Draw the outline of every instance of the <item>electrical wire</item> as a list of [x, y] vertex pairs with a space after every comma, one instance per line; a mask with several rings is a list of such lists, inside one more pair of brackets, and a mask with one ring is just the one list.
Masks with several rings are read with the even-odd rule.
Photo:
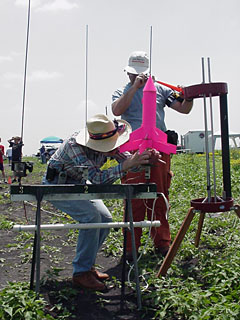
[[[152, 226], [150, 226], [147, 240], [144, 246], [142, 251], [137, 260], [138, 263], [142, 257], [143, 253], [145, 253], [147, 247], [151, 238], [151, 232]], [[155, 199], [154, 199], [152, 208], [148, 207], [145, 201], [144, 202], [146, 209], [151, 210], [152, 210], [151, 219], [151, 224], [153, 221], [155, 210], [156, 200], [157, 202], [158, 198]], [[169, 207], [169, 203], [166, 197], [163, 193], [159, 193], [163, 198], [165, 202], [166, 206], [166, 219], [168, 219]], [[131, 264], [127, 262], [127, 263], [130, 267], [128, 274], [128, 281], [129, 285], [131, 285], [131, 281], [130, 279], [131, 273], [134, 267], [134, 265], [132, 262]], [[145, 288], [141, 290], [143, 291], [147, 290], [148, 286], [144, 276], [141, 276], [144, 280], [146, 284]]]
[[[59, 214], [52, 212], [46, 210], [41, 207], [40, 210], [43, 212], [59, 217], [64, 217], [68, 216], [67, 214], [63, 213], [64, 214]], [[23, 201], [24, 204], [27, 204], [33, 207], [37, 208], [37, 205], [35, 205], [28, 201]], [[27, 216], [26, 218], [26, 219], [28, 223]]]

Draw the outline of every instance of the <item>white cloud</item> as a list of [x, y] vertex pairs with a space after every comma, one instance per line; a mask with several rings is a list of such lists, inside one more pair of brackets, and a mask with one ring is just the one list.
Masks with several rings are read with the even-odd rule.
[[30, 81], [45, 80], [57, 79], [56, 78], [62, 77], [62, 74], [58, 72], [49, 72], [45, 70], [39, 70], [32, 72], [28, 77], [29, 82]]
[[13, 51], [13, 53], [12, 51], [9, 55], [5, 56], [0, 56], [0, 63], [13, 61], [16, 57], [21, 56], [23, 55], [21, 54]]
[[[45, 70], [38, 70], [33, 72], [29, 75], [27, 75], [27, 81], [50, 80], [62, 77], [62, 74], [58, 72], [49, 72]], [[23, 74], [8, 72], [3, 75], [3, 78], [6, 80], [22, 80], [23, 78]]]
[[[87, 108], [91, 109], [95, 109], [97, 107], [96, 103], [92, 100], [88, 99], [87, 102]], [[77, 108], [77, 109], [84, 110], [86, 109], [86, 100], [82, 100]]]
[[49, 3], [49, 2], [37, 8], [37, 11], [52, 11], [64, 10], [62, 11], [70, 10], [74, 9], [79, 7], [80, 6], [76, 3], [68, 0], [54, 0], [53, 2]]
[[[36, 11], [49, 11], [53, 12], [58, 11], [60, 10], [65, 11], [71, 10], [79, 7], [79, 6], [76, 1], [68, 0], [32, 0], [31, 5], [31, 7], [36, 9]], [[28, 5], [28, 1], [26, 0], [15, 0], [15, 5], [18, 6], [26, 6]]]
[[10, 55], [8, 56], [0, 56], [0, 63], [7, 62], [8, 61], [12, 61], [12, 57]]
[[21, 79], [21, 80], [23, 79], [23, 75], [17, 74], [19, 73], [8, 72], [4, 74], [3, 75], [2, 77], [6, 80], [17, 80]]
[[[15, 5], [18, 6], [28, 6], [28, 1], [26, 0], [15, 0]], [[37, 7], [41, 5], [42, 1], [43, 0], [32, 0], [31, 3], [31, 7]]]

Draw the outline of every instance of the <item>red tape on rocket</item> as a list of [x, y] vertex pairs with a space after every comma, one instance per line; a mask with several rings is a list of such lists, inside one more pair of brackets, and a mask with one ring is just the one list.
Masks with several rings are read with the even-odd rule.
[[172, 153], [176, 153], [176, 146], [167, 142], [167, 135], [162, 131], [156, 127], [156, 89], [154, 85], [153, 81], [150, 76], [147, 81], [143, 90], [143, 99], [142, 101], [143, 105], [142, 118], [142, 122], [141, 127], [131, 133], [129, 141], [124, 144], [120, 147], [120, 152], [128, 151], [132, 151], [139, 150], [140, 153], [149, 148], [155, 149], [164, 153], [168, 154]]

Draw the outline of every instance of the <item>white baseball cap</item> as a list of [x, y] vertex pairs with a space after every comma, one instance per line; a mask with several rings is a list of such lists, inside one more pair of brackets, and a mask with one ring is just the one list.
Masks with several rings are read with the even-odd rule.
[[128, 65], [125, 67], [124, 71], [125, 71], [132, 74], [138, 74], [143, 73], [145, 74], [149, 72], [149, 59], [147, 53], [142, 51], [134, 51], [130, 56], [128, 61]]

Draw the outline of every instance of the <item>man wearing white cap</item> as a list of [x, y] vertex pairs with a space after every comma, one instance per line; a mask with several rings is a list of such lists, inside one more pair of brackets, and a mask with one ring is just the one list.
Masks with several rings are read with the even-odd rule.
[[[133, 131], [139, 128], [142, 123], [142, 107], [143, 89], [148, 77], [149, 71], [149, 59], [147, 54], [142, 51], [135, 51], [129, 56], [128, 64], [125, 68], [130, 81], [124, 87], [117, 90], [113, 93], [112, 100], [112, 111], [115, 116], [119, 116], [130, 123]], [[155, 82], [157, 98], [156, 115], [156, 127], [165, 132], [166, 132], [165, 117], [164, 107], [167, 106], [181, 113], [187, 114], [191, 111], [193, 103], [192, 100], [185, 100], [170, 89]], [[169, 248], [171, 238], [169, 225], [166, 216], [166, 205], [163, 198], [159, 198], [156, 203], [155, 208], [155, 219], [161, 220], [161, 227], [152, 229], [152, 236], [155, 248], [155, 252], [165, 256]], [[163, 193], [168, 200], [168, 191], [170, 184], [172, 174], [170, 170], [170, 156], [166, 154], [162, 153], [162, 158], [166, 163], [160, 162], [151, 169], [151, 181], [157, 184], [159, 192]], [[132, 200], [133, 217], [134, 221], [144, 221], [146, 210], [149, 219], [151, 215], [152, 200], [147, 201], [147, 205], [148, 209], [146, 209], [145, 203], [141, 199], [137, 200]], [[145, 175], [143, 170], [141, 173], [128, 173], [121, 181], [127, 184], [130, 180], [132, 183], [141, 183], [145, 182]], [[136, 248], [139, 248], [141, 241], [142, 230], [138, 227], [135, 231], [135, 236]], [[127, 257], [131, 260], [132, 256], [131, 239], [129, 235], [127, 238]]]
[[[83, 172], [82, 166], [88, 166], [88, 180], [94, 184], [103, 184], [112, 183], [118, 179], [124, 177], [131, 168], [137, 169], [138, 166], [152, 162], [157, 162], [160, 156], [159, 153], [146, 151], [140, 155], [136, 152], [133, 156], [128, 153], [120, 154], [118, 149], [121, 145], [129, 140], [129, 136], [131, 132], [131, 126], [124, 120], [112, 121], [106, 115], [98, 114], [87, 121], [87, 130], [83, 129], [66, 140], [62, 144], [49, 160], [48, 165], [47, 173], [43, 180], [43, 184], [54, 184], [58, 183], [75, 184], [86, 184]], [[105, 280], [110, 277], [106, 274], [96, 270], [94, 266], [97, 253], [109, 232], [109, 229], [83, 229], [79, 231], [76, 255], [73, 261], [73, 285], [95, 290], [104, 290], [105, 286], [101, 281]], [[112, 221], [112, 217], [102, 200], [76, 200], [74, 201], [52, 201], [52, 204], [57, 208], [67, 213], [73, 218], [80, 223], [104, 223]], [[118, 161], [118, 165], [105, 170], [101, 170], [102, 165], [106, 162], [108, 157], [112, 157]], [[65, 176], [65, 181], [62, 181], [63, 172]]]

